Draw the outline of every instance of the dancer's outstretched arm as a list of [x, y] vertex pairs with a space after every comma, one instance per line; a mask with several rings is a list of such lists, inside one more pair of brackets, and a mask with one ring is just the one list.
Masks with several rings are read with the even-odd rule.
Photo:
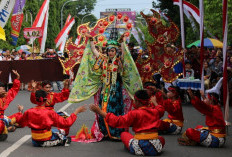
[[93, 41], [93, 37], [89, 34], [86, 33], [85, 36], [89, 38], [90, 42], [91, 49], [93, 53], [96, 57], [99, 57], [99, 52], [96, 50], [95, 45]]

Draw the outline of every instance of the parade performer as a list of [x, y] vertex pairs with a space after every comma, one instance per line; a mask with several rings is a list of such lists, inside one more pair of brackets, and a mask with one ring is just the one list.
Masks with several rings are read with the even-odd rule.
[[179, 144], [184, 145], [194, 145], [199, 144], [207, 147], [211, 147], [216, 148], [224, 146], [226, 138], [226, 134], [225, 121], [223, 117], [223, 115], [219, 102], [219, 95], [215, 93], [208, 93], [208, 97], [204, 97], [204, 93], [202, 91], [201, 93], [203, 97], [203, 101], [202, 101], [192, 93], [191, 89], [189, 89], [188, 92], [190, 96], [191, 100], [191, 104], [200, 112], [205, 115], [205, 122], [207, 126], [208, 127], [204, 127], [200, 125], [198, 125], [195, 129], [191, 128], [188, 128], [182, 136], [183, 137], [178, 139]]
[[87, 109], [83, 106], [79, 107], [67, 118], [66, 119], [57, 114], [54, 110], [50, 110], [45, 107], [47, 103], [47, 94], [44, 90], [39, 90], [35, 92], [37, 106], [26, 111], [25, 112], [19, 122], [20, 126], [24, 127], [27, 126], [32, 129], [31, 130], [32, 140], [33, 146], [39, 147], [40, 146], [44, 147], [57, 146], [69, 146], [70, 142], [71, 142], [71, 138], [65, 136], [65, 134], [62, 130], [56, 129], [51, 129], [51, 127], [59, 127], [64, 128], [69, 127], [74, 123], [77, 118], [77, 116], [76, 115], [80, 113], [85, 111]]
[[13, 101], [17, 94], [20, 88], [20, 82], [19, 80], [20, 76], [17, 71], [13, 70], [12, 70], [13, 72], [16, 76], [16, 78], [13, 83], [13, 87], [7, 92], [5, 91], [5, 87], [3, 83], [0, 82], [0, 140], [6, 140], [7, 138], [7, 134], [8, 134], [6, 121], [4, 119], [4, 112], [8, 107], [11, 102], [12, 101]]
[[[119, 53], [119, 43], [115, 40], [108, 40], [107, 45], [107, 55], [102, 54], [96, 50], [94, 44], [93, 39], [90, 35], [86, 34], [90, 41], [86, 47], [76, 78], [74, 82], [74, 86], [72, 90], [69, 98], [69, 102], [79, 102], [85, 100], [89, 98], [95, 94], [99, 94], [96, 101], [98, 102], [100, 108], [105, 112], [111, 112], [118, 116], [123, 115], [128, 112], [131, 108], [131, 97], [133, 100], [133, 95], [138, 89], [142, 89], [142, 83], [138, 72], [134, 62], [125, 43], [125, 35], [122, 36], [123, 40], [121, 44], [121, 48], [122, 54]], [[92, 135], [99, 141], [104, 137], [117, 140], [120, 139], [120, 134], [125, 130], [122, 128], [114, 128], [108, 125], [108, 123], [101, 117], [97, 116], [92, 128]], [[98, 92], [100, 88], [100, 92]]]
[[181, 102], [180, 95], [180, 91], [179, 87], [174, 86], [170, 86], [168, 89], [168, 93], [167, 94], [163, 99], [164, 99], [162, 104], [165, 109], [168, 113], [168, 118], [163, 120], [160, 120], [161, 124], [159, 128], [159, 132], [163, 134], [180, 134], [183, 126], [184, 119], [183, 115]]
[[150, 82], [145, 82], [144, 85], [144, 87], [147, 91], [150, 97], [151, 97], [150, 106], [153, 107], [155, 106], [155, 102], [156, 102], [160, 105], [162, 105], [163, 101], [163, 92], [160, 88], [160, 85], [156, 83]]
[[[42, 82], [42, 90], [43, 90], [48, 94], [47, 99], [47, 101], [45, 107], [48, 109], [52, 110], [54, 109], [54, 105], [57, 103], [62, 102], [68, 99], [70, 93], [69, 88], [69, 80], [65, 80], [64, 82], [64, 86], [63, 90], [59, 93], [55, 93], [51, 91], [51, 82], [46, 80]], [[31, 97], [30, 99], [33, 104], [35, 104], [37, 103], [36, 99], [35, 94], [37, 84], [34, 80], [32, 83], [32, 88]]]
[[157, 105], [154, 109], [148, 106], [150, 98], [146, 90], [140, 90], [135, 93], [134, 98], [134, 103], [133, 105], [135, 109], [122, 116], [117, 116], [112, 113], [107, 113], [103, 111], [99, 107], [95, 105], [91, 105], [90, 108], [93, 112], [98, 113], [101, 117], [105, 118], [106, 121], [110, 126], [119, 128], [132, 127], [133, 131], [136, 132], [134, 136], [128, 132], [121, 133], [121, 139], [125, 146], [132, 154], [139, 155], [146, 155], [155, 156], [161, 153], [165, 143], [164, 137], [158, 136], [159, 119], [164, 115], [164, 109], [161, 105]]
[[[63, 90], [59, 93], [57, 93], [51, 92], [51, 82], [46, 80], [42, 82], [42, 90], [44, 90], [47, 94], [47, 100], [45, 106], [46, 108], [50, 110], [54, 110], [54, 107], [56, 103], [59, 103], [64, 101], [68, 99], [70, 93], [69, 88], [69, 81], [68, 79], [64, 81], [64, 86]], [[35, 95], [36, 88], [37, 86], [37, 82], [33, 81], [32, 82], [32, 88], [31, 97], [30, 99], [33, 104], [35, 104], [37, 103]], [[58, 114], [65, 118], [69, 116], [67, 113], [63, 112], [59, 112]], [[63, 128], [65, 132], [66, 135], [70, 134], [69, 133], [69, 128]]]

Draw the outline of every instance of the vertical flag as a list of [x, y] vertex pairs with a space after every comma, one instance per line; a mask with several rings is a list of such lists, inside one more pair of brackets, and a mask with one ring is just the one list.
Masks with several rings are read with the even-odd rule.
[[6, 24], [9, 18], [14, 6], [15, 2], [15, 0], [2, 0], [0, 4], [0, 25], [3, 29]]
[[[45, 0], [42, 5], [40, 9], [32, 26], [32, 28], [35, 27], [42, 27], [43, 31], [43, 36], [39, 39], [40, 45], [40, 53], [44, 53], [46, 38], [47, 40], [47, 30], [48, 20], [49, 4], [50, 0]], [[34, 41], [30, 41], [31, 44]]]
[[[61, 45], [61, 50], [64, 49], [64, 46], [67, 38], [68, 34], [70, 31], [75, 22], [74, 16], [71, 20], [68, 20], [70, 21], [66, 23], [64, 27], [63, 27], [61, 31], [57, 36], [55, 40], [56, 46], [57, 47], [59, 47]], [[63, 46], [62, 43], [63, 43], [64, 43]]]
[[[66, 42], [66, 41], [68, 37], [69, 31], [68, 34], [66, 36], [66, 40], [61, 43], [59, 47], [59, 50], [63, 53]], [[66, 20], [65, 25], [70, 21], [71, 17], [71, 15], [69, 14]]]
[[[190, 20], [189, 17], [190, 14], [196, 21], [196, 22], [200, 24], [200, 12], [198, 8], [194, 5], [188, 2], [183, 0], [183, 9], [185, 14], [188, 18], [189, 19], [191, 23], [192, 24], [193, 21], [191, 22], [191, 18]], [[179, 1], [181, 0], [173, 0], [173, 4], [175, 5], [179, 5]], [[213, 34], [208, 31], [207, 32], [212, 38], [216, 38], [217, 37], [213, 36]], [[192, 25], [193, 29], [194, 29], [194, 26]], [[206, 29], [205, 27], [204, 29]]]
[[17, 41], [19, 36], [20, 31], [23, 20], [23, 9], [25, 5], [25, 0], [16, 0], [14, 8], [11, 19], [11, 25], [12, 29], [11, 33], [11, 37], [13, 40], [11, 44], [15, 46], [17, 45]]
[[227, 45], [228, 29], [228, 2], [227, 0], [223, 0], [223, 100], [225, 112], [225, 117], [226, 125], [228, 125], [229, 113], [229, 98], [228, 85], [227, 80], [228, 82], [227, 65]]
[[204, 72], [203, 68], [204, 54], [204, 5], [203, 0], [201, 0], [199, 1], [200, 11], [200, 39], [201, 43], [200, 52], [200, 56], [201, 72], [201, 90], [204, 90]]

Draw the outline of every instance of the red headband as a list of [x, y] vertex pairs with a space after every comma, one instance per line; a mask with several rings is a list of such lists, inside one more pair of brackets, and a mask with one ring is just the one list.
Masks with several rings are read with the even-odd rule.
[[171, 87], [169, 87], [168, 90], [175, 94], [178, 94], [177, 90], [175, 88]]
[[148, 105], [149, 104], [149, 100], [151, 99], [141, 99], [135, 96], [133, 97], [144, 105]]

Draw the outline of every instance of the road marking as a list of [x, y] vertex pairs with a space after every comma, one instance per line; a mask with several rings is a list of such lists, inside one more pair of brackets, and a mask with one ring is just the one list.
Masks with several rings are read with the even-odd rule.
[[0, 154], [1, 157], [6, 157], [11, 153], [18, 148], [25, 142], [32, 137], [30, 136], [32, 135], [25, 135], [25, 136], [21, 138], [21, 139], [16, 142], [11, 146], [4, 151]]
[[68, 107], [72, 105], [72, 103], [69, 103], [67, 104], [60, 109], [59, 108], [58, 112], [65, 111]]
[[[25, 135], [25, 136], [21, 138], [21, 139], [16, 142], [11, 146], [4, 151], [0, 154], [0, 157], [7, 157], [7, 156], [18, 148], [29, 139], [31, 138], [31, 135]], [[58, 112], [65, 111], [68, 107], [72, 105], [72, 103], [69, 103], [67, 104], [60, 109], [59, 108]]]

